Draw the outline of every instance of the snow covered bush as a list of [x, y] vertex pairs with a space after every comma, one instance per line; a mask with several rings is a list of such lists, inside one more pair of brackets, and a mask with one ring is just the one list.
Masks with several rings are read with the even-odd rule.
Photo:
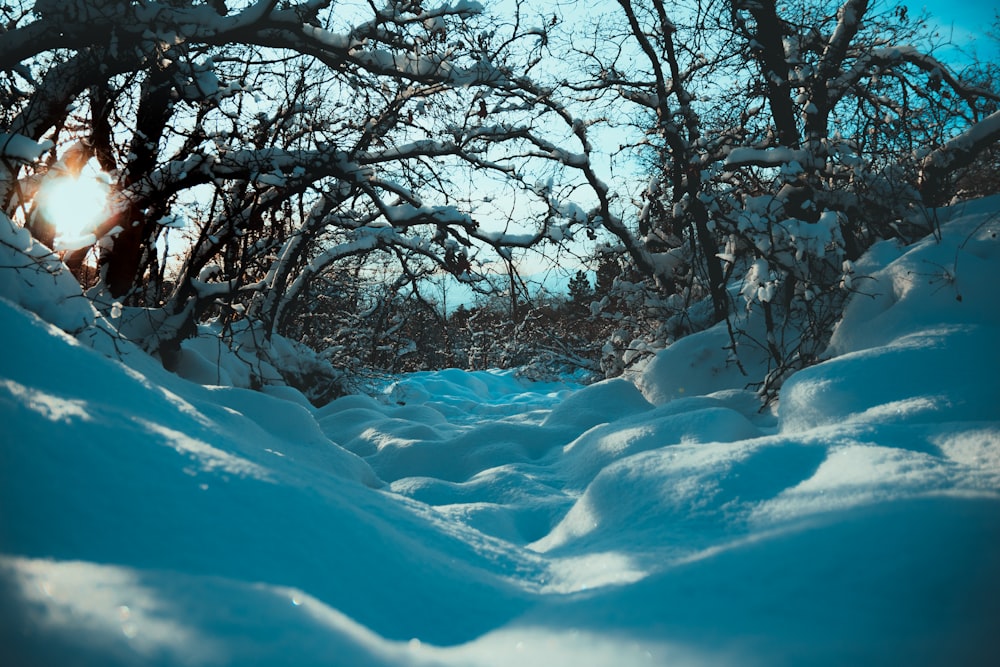
[[79, 333], [93, 324], [97, 314], [90, 302], [84, 296], [78, 283], [54, 254], [32, 238], [26, 230], [16, 225], [4, 214], [0, 212], [0, 274], [3, 278], [0, 282], [0, 297], [37, 315], [43, 320], [71, 334]]
[[[71, 334], [79, 333], [94, 323], [97, 312], [83, 296], [80, 286], [52, 251], [30, 236], [28, 230], [17, 224], [4, 212], [0, 210], [0, 276], [0, 297], [37, 315], [43, 320]], [[37, 142], [17, 134], [0, 134], [0, 196], [11, 198], [15, 192], [10, 176], [20, 165], [33, 162], [52, 147], [48, 142]]]
[[[958, 72], [933, 55], [939, 40], [925, 17], [911, 17], [905, 7], [858, 0], [839, 3], [723, 0], [672, 4], [657, 0], [620, 0], [590, 37], [569, 38], [589, 77], [579, 103], [617, 111], [605, 122], [623, 148], [637, 146], [651, 180], [634, 196], [639, 208], [634, 220], [611, 212], [612, 187], [584, 172], [600, 203], [597, 214], [640, 276], [648, 280], [646, 301], [654, 311], [673, 297], [679, 307], [662, 314], [661, 322], [680, 316], [697, 329], [728, 321], [731, 350], [757, 346], [771, 359], [764, 377], [747, 377], [770, 399], [789, 372], [817, 361], [850, 293], [862, 283], [852, 265], [875, 241], [896, 236], [910, 242], [935, 229], [932, 208], [947, 200], [956, 192], [952, 175], [987, 152], [1000, 136], [996, 88], [980, 64]], [[708, 318], [689, 317], [699, 299], [711, 304]]]

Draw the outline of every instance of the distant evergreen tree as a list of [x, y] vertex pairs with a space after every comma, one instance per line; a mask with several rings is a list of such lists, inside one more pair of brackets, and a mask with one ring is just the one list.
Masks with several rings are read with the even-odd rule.
[[578, 270], [570, 280], [568, 285], [569, 295], [569, 305], [572, 310], [577, 311], [589, 311], [590, 303], [593, 299], [594, 293], [590, 280], [586, 272], [582, 270]]
[[612, 252], [599, 252], [597, 256], [597, 261], [595, 295], [596, 299], [601, 299], [611, 294], [614, 286], [615, 280], [621, 276], [622, 269], [619, 263], [619, 254]]

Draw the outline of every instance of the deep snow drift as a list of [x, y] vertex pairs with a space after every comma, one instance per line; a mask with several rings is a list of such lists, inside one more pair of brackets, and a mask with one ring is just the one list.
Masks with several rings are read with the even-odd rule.
[[777, 413], [761, 413], [743, 378], [726, 363], [717, 332], [705, 332], [665, 351], [636, 376], [583, 387], [523, 383], [508, 373], [445, 371], [404, 376], [379, 398], [347, 397], [315, 411], [288, 392], [276, 397], [242, 389], [202, 386], [166, 373], [152, 359], [126, 349], [127, 367], [84, 346], [38, 318], [57, 319], [42, 285], [29, 290], [7, 269], [0, 284], [0, 653], [2, 665], [884, 665], [1000, 665], [1000, 301], [996, 289], [1000, 248], [1000, 198], [951, 209], [941, 243], [931, 238], [909, 247], [882, 242], [858, 266], [866, 296], [855, 296], [831, 344], [830, 360], [793, 376], [783, 388]]

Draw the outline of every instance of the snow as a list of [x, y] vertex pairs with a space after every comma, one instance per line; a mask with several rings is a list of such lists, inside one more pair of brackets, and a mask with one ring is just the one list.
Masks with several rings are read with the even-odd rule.
[[784, 147], [762, 149], [749, 147], [739, 147], [731, 150], [726, 158], [725, 165], [729, 167], [735, 167], [751, 165], [766, 167], [776, 167], [789, 166], [797, 162], [799, 170], [803, 164], [810, 165], [815, 162], [815, 158], [809, 151], [793, 149]]
[[[680, 339], [631, 376], [582, 387], [570, 382], [530, 383], [507, 371], [444, 370], [402, 375], [371, 396], [350, 396], [315, 409], [289, 389], [271, 393], [197, 384], [168, 372], [124, 340], [112, 341], [71, 285], [42, 270], [51, 262], [4, 219], [0, 326], [0, 643], [5, 665], [813, 665], [994, 665], [1000, 657], [1000, 400], [1000, 309], [993, 282], [1000, 263], [1000, 198], [942, 211], [942, 236], [906, 246], [884, 241], [855, 264], [855, 294], [822, 362], [788, 378], [775, 411], [763, 410], [731, 359], [724, 327]], [[10, 269], [25, 251], [43, 269]], [[126, 365], [95, 351], [94, 346], [124, 353]], [[745, 369], [764, 362], [745, 354]]]
[[31, 238], [29, 231], [18, 226], [5, 215], [0, 212], [0, 270], [5, 274], [18, 273], [16, 279], [10, 279], [7, 274], [0, 281], [0, 300], [4, 300], [41, 317], [66, 331], [72, 332], [85, 329], [94, 322], [96, 314], [91, 304], [83, 296], [75, 279], [61, 268], [61, 263], [50, 250]]
[[44, 153], [52, 148], [53, 143], [48, 140], [37, 142], [25, 136], [17, 134], [0, 133], [0, 157], [27, 162], [36, 160]]

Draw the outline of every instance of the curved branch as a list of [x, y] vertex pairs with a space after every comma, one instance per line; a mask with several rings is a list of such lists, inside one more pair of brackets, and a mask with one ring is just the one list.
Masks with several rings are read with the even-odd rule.
[[929, 154], [921, 161], [919, 179], [919, 188], [927, 204], [933, 206], [944, 204], [944, 182], [947, 176], [970, 164], [985, 150], [1000, 141], [1000, 110], [972, 126], [964, 132]]

